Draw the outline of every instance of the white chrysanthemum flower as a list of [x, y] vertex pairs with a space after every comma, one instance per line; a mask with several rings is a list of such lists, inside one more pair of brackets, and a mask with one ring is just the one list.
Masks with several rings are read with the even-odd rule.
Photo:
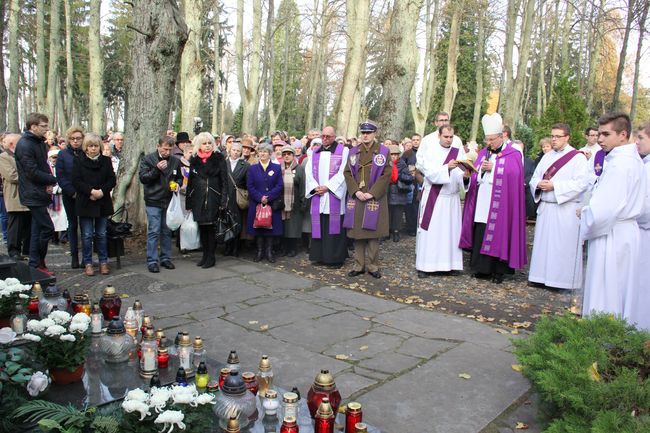
[[172, 391], [172, 398], [174, 404], [189, 404], [193, 402], [194, 396], [189, 387], [175, 386]]
[[69, 329], [70, 332], [84, 333], [88, 328], [88, 324], [81, 322], [74, 322], [70, 324]]
[[8, 278], [4, 280], [5, 285], [10, 287], [12, 286], [21, 285], [19, 280], [15, 278]]
[[151, 389], [150, 393], [149, 406], [155, 408], [156, 413], [159, 413], [163, 410], [171, 396], [171, 391], [166, 387], [155, 387]]
[[65, 334], [60, 336], [60, 340], [65, 341], [73, 342], [76, 341], [76, 337], [73, 335], [69, 334]]
[[161, 432], [166, 430], [168, 426], [169, 428], [168, 433], [169, 433], [173, 430], [174, 426], [178, 426], [182, 431], [187, 426], [182, 422], [184, 418], [184, 414], [180, 411], [175, 411], [167, 410], [160, 414], [154, 421], [155, 424], [165, 424]]
[[29, 333], [26, 333], [22, 335], [22, 338], [26, 340], [35, 342], [39, 342], [41, 341], [41, 337], [40, 336]]
[[48, 316], [48, 318], [52, 319], [57, 325], [66, 325], [71, 319], [71, 315], [65, 311], [60, 311], [56, 310], [58, 311], [52, 311]]
[[134, 389], [128, 392], [125, 398], [127, 400], [135, 400], [143, 402], [147, 402], [149, 396], [148, 395], [145, 391], [139, 388]]
[[62, 334], [66, 332], [66, 330], [63, 326], [54, 324], [56, 325], [49, 326], [43, 333], [47, 336], [57, 336]]
[[45, 326], [38, 320], [29, 320], [27, 323], [27, 330], [31, 332], [42, 333], [45, 328]]
[[20, 300], [21, 299], [29, 299], [29, 296], [27, 294], [21, 293], [19, 295]]
[[84, 323], [89, 324], [91, 321], [91, 317], [84, 313], [76, 313], [72, 318], [72, 323]]
[[44, 329], [57, 324], [51, 318], [47, 317], [47, 318], [41, 320], [40, 322], [43, 328]]
[[148, 404], [141, 401], [135, 400], [124, 400], [121, 406], [125, 412], [130, 413], [135, 412], [139, 412], [141, 416], [140, 417], [140, 421], [144, 420], [145, 416], [151, 415]]
[[193, 407], [195, 407], [199, 405], [210, 404], [215, 404], [215, 396], [211, 394], [205, 393], [199, 395], [195, 397], [193, 401], [193, 402], [189, 404]]

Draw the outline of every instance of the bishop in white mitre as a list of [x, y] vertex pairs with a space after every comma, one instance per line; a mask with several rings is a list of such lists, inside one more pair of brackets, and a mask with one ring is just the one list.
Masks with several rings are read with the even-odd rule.
[[589, 204], [581, 210], [581, 236], [588, 241], [588, 258], [585, 281], [585, 290], [583, 304], [583, 316], [595, 312], [607, 312], [627, 319], [631, 317], [639, 293], [638, 275], [644, 271], [639, 268], [640, 233], [637, 218], [641, 215], [646, 191], [646, 179], [642, 162], [635, 144], [628, 144], [631, 128], [630, 118], [624, 113], [608, 113], [599, 118], [599, 143], [606, 152], [606, 168], [596, 182]]
[[462, 225], [462, 213], [459, 193], [464, 187], [464, 171], [458, 162], [467, 159], [460, 139], [454, 136], [454, 127], [448, 124], [440, 127], [435, 141], [428, 142], [426, 152], [418, 152], [418, 167], [424, 178], [416, 238], [416, 268], [420, 278], [426, 277], [428, 272], [441, 272], [463, 269], [463, 255], [459, 243]]
[[551, 132], [553, 150], [545, 154], [536, 168], [530, 182], [530, 186], [535, 202], [539, 204], [538, 208], [531, 262], [529, 272], [529, 281], [556, 288], [567, 289], [582, 288], [582, 248], [579, 239], [580, 221], [575, 213], [581, 206], [582, 195], [589, 188], [591, 175], [588, 158], [569, 144], [570, 132], [568, 125], [556, 124]]

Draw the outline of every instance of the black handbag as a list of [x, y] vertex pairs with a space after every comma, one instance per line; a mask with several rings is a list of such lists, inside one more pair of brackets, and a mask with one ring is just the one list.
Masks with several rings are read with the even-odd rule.
[[227, 208], [222, 208], [219, 213], [215, 225], [215, 238], [218, 243], [224, 243], [234, 239], [239, 235], [241, 228], [239, 221], [234, 216]]
[[[112, 214], [108, 219], [107, 224], [107, 236], [111, 238], [122, 238], [132, 235], [132, 224], [128, 223], [128, 214], [123, 206]], [[121, 212], [125, 215], [124, 222], [118, 222], [114, 220]]]

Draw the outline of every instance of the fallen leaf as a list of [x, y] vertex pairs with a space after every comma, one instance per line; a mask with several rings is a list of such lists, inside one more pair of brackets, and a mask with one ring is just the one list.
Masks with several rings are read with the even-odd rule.
[[125, 298], [129, 298], [129, 295], [124, 293], [122, 293], [121, 295], [120, 293], [120, 298], [125, 299]]
[[259, 322], [255, 320], [251, 320], [253, 321], [249, 321], [248, 324], [252, 325], [254, 324], [258, 324]]
[[512, 364], [511, 367], [514, 371], [521, 372], [523, 371], [523, 365], [519, 364]]
[[459, 377], [467, 380], [471, 379], [471, 375], [470, 375], [466, 373], [462, 373], [458, 375]]
[[368, 349], [368, 346], [366, 345], [362, 346], [358, 349], [361, 351], [364, 351]]
[[334, 357], [338, 360], [345, 360], [349, 359], [349, 356], [342, 354], [338, 354]]
[[511, 333], [512, 334], [516, 335], [519, 334], [519, 331], [515, 329], [516, 330], [512, 330]]
[[598, 366], [597, 362], [594, 362], [589, 368], [588, 370], [591, 380], [597, 382], [601, 380], [601, 377], [598, 371]]
[[266, 325], [261, 325], [260, 328], [261, 331], [265, 331], [269, 329], [269, 325], [265, 324]]
[[529, 425], [525, 423], [521, 422], [517, 422], [515, 427], [516, 429], [520, 429], [524, 430], [529, 428]]
[[501, 328], [497, 329], [496, 328], [496, 332], [500, 333], [501, 334], [509, 334], [509, 332], [503, 329], [499, 329]]
[[366, 321], [370, 321], [371, 320], [370, 317], [364, 317], [366, 316], [362, 317], [362, 319]]

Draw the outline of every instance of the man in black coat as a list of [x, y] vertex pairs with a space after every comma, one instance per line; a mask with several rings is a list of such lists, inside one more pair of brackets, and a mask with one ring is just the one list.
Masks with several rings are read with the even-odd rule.
[[[183, 178], [180, 168], [180, 160], [170, 154], [175, 143], [175, 138], [165, 136], [158, 141], [157, 150], [143, 157], [140, 163], [139, 172], [139, 178], [143, 185], [148, 224], [147, 245], [147, 262], [148, 270], [153, 273], [159, 272], [159, 258], [161, 267], [169, 269], [176, 269], [171, 259], [172, 234], [166, 223], [166, 212], [172, 197], [172, 191], [170, 187], [170, 181], [175, 181], [180, 186]], [[160, 242], [160, 256], [157, 248]]]
[[53, 188], [57, 181], [53, 175], [47, 162], [47, 147], [44, 137], [49, 128], [49, 119], [44, 114], [36, 113], [30, 113], [26, 120], [26, 130], [17, 144], [15, 154], [16, 164], [19, 181], [19, 195], [21, 203], [29, 208], [32, 216], [29, 262], [29, 266], [47, 274], [54, 275], [46, 266], [45, 261], [49, 240], [54, 236], [54, 227], [47, 209], [52, 200], [51, 196]]

